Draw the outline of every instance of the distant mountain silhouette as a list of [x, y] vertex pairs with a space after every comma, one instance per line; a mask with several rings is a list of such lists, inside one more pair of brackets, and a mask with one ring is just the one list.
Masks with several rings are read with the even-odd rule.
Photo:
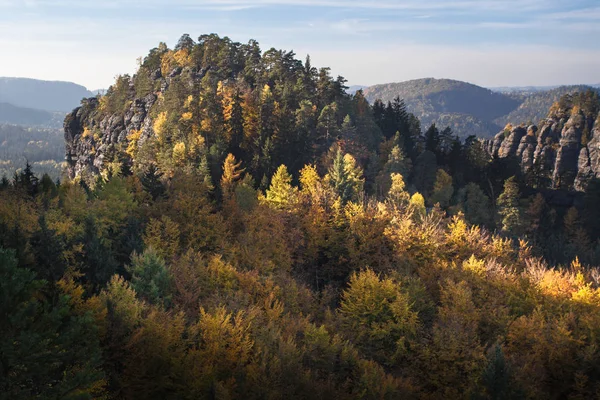
[[465, 82], [446, 79], [425, 78], [403, 82], [371, 86], [362, 91], [371, 104], [377, 99], [387, 102], [399, 97], [405, 101], [408, 110], [416, 115], [421, 121], [423, 130], [434, 122], [441, 127], [449, 126], [462, 137], [473, 135], [484, 137], [491, 137], [500, 129], [493, 120], [509, 113], [517, 108], [522, 101], [497, 92]]
[[94, 94], [82, 86], [71, 82], [47, 81], [25, 78], [12, 78], [0, 77], [0, 102], [9, 103], [15, 106], [40, 110], [53, 111], [68, 112], [80, 104], [81, 99], [94, 96]]
[[63, 112], [51, 112], [43, 110], [39, 110], [30, 108], [20, 107], [8, 103], [0, 102], [0, 123], [29, 126], [33, 126], [55, 128], [60, 128], [65, 115]]

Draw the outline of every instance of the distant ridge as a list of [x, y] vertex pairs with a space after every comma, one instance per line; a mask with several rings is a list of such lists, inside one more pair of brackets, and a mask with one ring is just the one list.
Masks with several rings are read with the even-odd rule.
[[9, 103], [0, 102], [0, 123], [17, 125], [53, 128], [60, 128], [62, 125], [62, 119], [64, 119], [65, 113], [59, 112], [52, 113], [48, 111], [22, 107], [19, 107]]
[[68, 112], [80, 104], [81, 99], [94, 96], [95, 95], [83, 86], [71, 82], [53, 81], [48, 81], [26, 78], [18, 78], [0, 77], [0, 102], [9, 103], [15, 106], [55, 112], [55, 111]]
[[518, 107], [521, 101], [483, 87], [465, 82], [447, 79], [424, 78], [402, 82], [370, 86], [363, 90], [367, 100], [372, 103], [379, 98], [384, 102], [392, 101], [395, 97], [399, 97], [405, 101], [408, 111], [414, 113], [420, 120], [424, 130], [434, 122], [442, 127], [449, 126], [462, 137], [473, 135], [484, 137], [491, 137], [500, 129], [493, 120], [509, 113]]
[[462, 137], [473, 135], [484, 138], [493, 136], [508, 123], [516, 124], [527, 123], [538, 123], [545, 117], [550, 106], [563, 95], [593, 89], [600, 89], [600, 85], [536, 86], [522, 86], [485, 88], [470, 83], [448, 79], [425, 78], [401, 82], [374, 85], [362, 88], [366, 98], [371, 104], [378, 99], [387, 102], [399, 97], [405, 101], [408, 111], [413, 113], [421, 120], [421, 129], [426, 130], [433, 122], [441, 128], [448, 126], [457, 134]]

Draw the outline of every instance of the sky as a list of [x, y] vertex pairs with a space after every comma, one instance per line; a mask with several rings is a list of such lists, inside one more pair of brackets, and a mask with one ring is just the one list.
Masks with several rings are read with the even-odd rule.
[[294, 51], [302, 60], [310, 53], [313, 66], [330, 66], [333, 74], [345, 76], [349, 85], [368, 85], [429, 77], [458, 79], [488, 87], [600, 83], [600, 0], [247, 0], [0, 0], [0, 76], [72, 81], [93, 89], [107, 88], [118, 74], [135, 73], [138, 58], [163, 41], [173, 48], [182, 34], [187, 33], [193, 38], [205, 33], [216, 33], [244, 43], [251, 39], [257, 39], [264, 51], [272, 47]]

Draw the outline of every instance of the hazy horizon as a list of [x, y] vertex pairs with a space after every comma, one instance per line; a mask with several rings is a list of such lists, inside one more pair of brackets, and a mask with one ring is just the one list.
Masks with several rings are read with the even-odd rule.
[[0, 52], [11, 55], [9, 61], [0, 65], [0, 76], [75, 82], [91, 90], [106, 89], [118, 74], [135, 73], [137, 60], [162, 41], [173, 47], [183, 32], [195, 39], [201, 34], [214, 32], [243, 43], [252, 38], [258, 40], [263, 51], [271, 47], [295, 51], [300, 59], [310, 54], [314, 66], [331, 66], [332, 74], [345, 76], [349, 85], [370, 85], [429, 77], [455, 79], [486, 87], [596, 84], [600, 82], [600, 44], [595, 38], [600, 32], [600, 7], [592, 0], [575, 0], [566, 5], [557, 0], [414, 1], [270, 0], [173, 0], [136, 0], [95, 2], [84, 0], [0, 0]]
[[[475, 82], [471, 82], [467, 80], [460, 80], [460, 81], [491, 89], [514, 88], [525, 88], [529, 87], [536, 88], [549, 88], [565, 86], [576, 86], [581, 85], [590, 86], [594, 85], [595, 86], [600, 85], [600, 82], [569, 83], [565, 83], [552, 85], [513, 85], [487, 86], [479, 85]], [[111, 83], [105, 87], [96, 87], [92, 88], [80, 83], [72, 81], [64, 80], [42, 79], [33, 77], [19, 76], [0, 76], [0, 79], [6, 78], [11, 79], [28, 79], [52, 82], [60, 82], [76, 84], [83, 87], [87, 90], [93, 92], [107, 90]], [[379, 82], [368, 85], [363, 85], [359, 83], [349, 83], [345, 84], [350, 88], [357, 87], [366, 87], [404, 82], [412, 80], [429, 79], [431, 78], [436, 79], [446, 79], [453, 80], [452, 78], [442, 77], [434, 77], [428, 76], [426, 77], [416, 78], [403, 81], [397, 81]]]

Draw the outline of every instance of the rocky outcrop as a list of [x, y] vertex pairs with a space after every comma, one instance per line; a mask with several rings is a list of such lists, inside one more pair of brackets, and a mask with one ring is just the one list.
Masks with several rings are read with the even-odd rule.
[[[551, 187], [567, 189], [584, 190], [588, 181], [593, 178], [600, 178], [600, 113], [595, 122], [584, 116], [582, 112], [574, 110], [570, 114], [560, 110], [555, 110], [542, 122], [541, 126], [517, 127], [500, 132], [492, 139], [484, 141], [485, 148], [492, 156], [501, 158], [514, 157], [519, 161], [524, 173], [541, 173], [551, 178]], [[586, 143], [584, 135], [592, 138]], [[585, 132], [592, 126], [591, 135]]]
[[[159, 67], [148, 73], [148, 80], [140, 83], [146, 87], [145, 95], [139, 95], [139, 88], [135, 87], [132, 80], [101, 99], [95, 98], [84, 99], [79, 107], [73, 110], [65, 119], [64, 126], [66, 149], [67, 172], [70, 178], [79, 176], [90, 177], [103, 171], [108, 163], [118, 160], [124, 167], [131, 166], [133, 162], [127, 151], [133, 139], [139, 148], [154, 134], [151, 110], [157, 102], [158, 98], [175, 94], [182, 88], [196, 88], [211, 69], [209, 65], [203, 68], [189, 67], [175, 67], [165, 75]], [[111, 101], [118, 103], [112, 105], [102, 104], [103, 100], [106, 104]]]
[[96, 112], [100, 103], [97, 98], [92, 98], [82, 101], [82, 105], [76, 109], [66, 117], [64, 125], [66, 148], [66, 159], [68, 166], [68, 174], [70, 178], [81, 175], [99, 173], [106, 158], [114, 154], [120, 149], [127, 146], [127, 137], [134, 131], [141, 131], [138, 143], [140, 144], [153, 134], [151, 119], [147, 117], [150, 109], [157, 99], [156, 94], [150, 94], [143, 98], [133, 100], [129, 108], [124, 115], [119, 113], [106, 115], [98, 120]]

